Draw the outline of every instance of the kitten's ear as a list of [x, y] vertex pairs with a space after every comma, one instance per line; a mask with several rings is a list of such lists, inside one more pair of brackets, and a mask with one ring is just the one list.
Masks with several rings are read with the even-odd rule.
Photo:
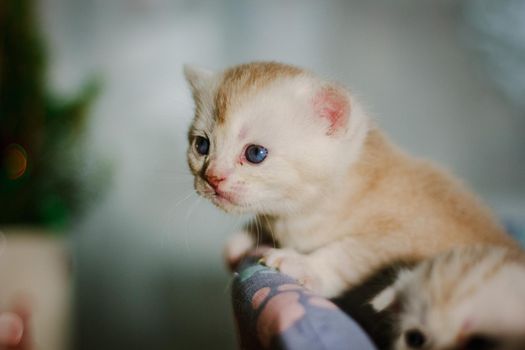
[[183, 67], [184, 75], [187, 81], [191, 87], [193, 92], [195, 93], [200, 91], [208, 86], [210, 82], [214, 77], [215, 73], [209, 70], [203, 68], [197, 67], [193, 65], [185, 64]]
[[346, 128], [351, 111], [351, 104], [349, 92], [342, 87], [332, 84], [328, 84], [321, 87], [316, 93], [313, 99], [314, 110], [317, 115], [328, 122], [329, 126], [327, 130], [327, 134], [330, 135], [337, 133], [337, 132]]
[[398, 293], [394, 285], [391, 285], [383, 290], [370, 301], [371, 305], [375, 311], [380, 312], [393, 307], [397, 304], [398, 300]]

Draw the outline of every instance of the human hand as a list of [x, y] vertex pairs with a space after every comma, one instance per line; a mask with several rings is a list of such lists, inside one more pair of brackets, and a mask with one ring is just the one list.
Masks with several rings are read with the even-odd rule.
[[13, 311], [6, 311], [0, 312], [0, 349], [19, 350], [33, 350], [28, 324], [30, 314], [28, 305], [24, 304], [19, 304], [14, 307]]

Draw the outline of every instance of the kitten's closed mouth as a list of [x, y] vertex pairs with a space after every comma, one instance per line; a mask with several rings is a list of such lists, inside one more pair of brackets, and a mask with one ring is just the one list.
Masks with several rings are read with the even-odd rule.
[[226, 192], [221, 191], [217, 189], [217, 190], [214, 191], [214, 196], [220, 201], [225, 201], [231, 204], [235, 204], [234, 199], [232, 195]]
[[237, 202], [235, 197], [233, 193], [214, 188], [205, 182], [203, 187], [197, 186], [196, 191], [200, 194], [211, 201], [220, 208], [233, 206], [237, 206]]

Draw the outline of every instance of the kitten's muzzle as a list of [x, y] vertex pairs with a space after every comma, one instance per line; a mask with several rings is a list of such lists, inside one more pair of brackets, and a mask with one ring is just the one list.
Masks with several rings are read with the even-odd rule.
[[207, 174], [205, 177], [205, 179], [212, 188], [217, 192], [218, 192], [220, 183], [224, 181], [227, 178], [222, 176], [217, 176], [213, 174]]

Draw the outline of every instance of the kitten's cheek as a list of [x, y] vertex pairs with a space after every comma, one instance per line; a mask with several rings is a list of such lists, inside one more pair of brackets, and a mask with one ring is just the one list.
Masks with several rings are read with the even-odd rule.
[[194, 188], [198, 193], [199, 191], [199, 183], [197, 179], [195, 179], [193, 183]]
[[194, 184], [194, 190], [195, 188], [196, 192], [200, 194], [201, 192], [201, 186], [200, 182], [196, 177], [194, 180], [193, 186]]
[[197, 193], [203, 197], [206, 198], [210, 198], [210, 195], [206, 185], [201, 180], [197, 179], [196, 179], [194, 183], [194, 187]]

